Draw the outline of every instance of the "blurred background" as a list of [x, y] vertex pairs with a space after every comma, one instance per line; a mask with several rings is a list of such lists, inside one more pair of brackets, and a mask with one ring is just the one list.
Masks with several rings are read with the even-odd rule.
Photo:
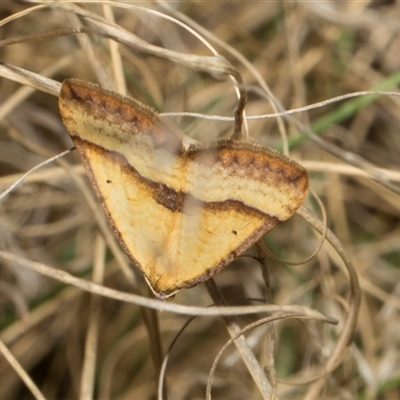
[[[352, 92], [374, 90], [396, 90], [400, 82], [400, 5], [397, 1], [319, 2], [286, 1], [262, 2], [132, 2], [125, 8], [93, 4], [63, 3], [63, 7], [43, 1], [40, 8], [24, 2], [1, 2], [0, 11], [1, 61], [62, 82], [68, 76], [98, 83], [122, 92], [119, 76], [122, 70], [128, 94], [162, 112], [191, 112], [231, 117], [237, 102], [232, 83], [132, 47], [111, 44], [81, 12], [89, 12], [108, 19], [149, 44], [191, 55], [211, 55], [210, 51], [185, 28], [133, 6], [142, 6], [198, 25], [193, 25], [240, 73], [248, 90], [247, 116], [275, 113], [252, 69], [256, 70], [285, 109], [292, 110]], [[320, 197], [326, 209], [328, 226], [342, 243], [356, 267], [362, 290], [362, 302], [354, 338], [336, 371], [327, 375], [317, 399], [400, 399], [400, 196], [400, 105], [398, 96], [361, 96], [332, 103], [295, 114], [296, 119], [322, 137], [327, 148], [335, 146], [360, 157], [389, 174], [398, 192], [362, 174], [363, 161], [355, 167], [317, 145], [288, 120], [284, 120], [291, 155], [309, 170], [310, 187]], [[190, 317], [177, 314], [155, 312], [159, 322], [135, 305], [93, 296], [79, 288], [55, 281], [15, 263], [0, 260], [0, 337], [47, 399], [91, 398], [82, 394], [82, 377], [87, 343], [93, 314], [96, 319], [94, 385], [93, 399], [155, 399], [158, 369], [153, 355], [163, 353], [151, 337], [159, 332], [164, 352]], [[275, 341], [272, 349], [270, 332], [265, 324], [245, 335], [261, 366], [275, 364], [276, 396], [280, 399], [306, 399], [313, 383], [309, 381], [319, 373], [335, 345], [348, 310], [349, 280], [339, 256], [326, 244], [311, 261], [295, 266], [268, 258], [269, 294], [272, 304], [307, 306], [339, 320], [338, 326], [307, 320], [285, 319], [273, 323]], [[37, 171], [0, 202], [0, 249], [89, 280], [97, 252], [99, 228], [89, 202], [65, 165], [53, 163]], [[60, 152], [73, 146], [59, 115], [57, 98], [3, 77], [0, 81], [0, 183], [2, 192], [27, 171]], [[202, 399], [213, 360], [230, 335], [218, 317], [197, 317], [187, 326], [170, 353], [165, 386], [169, 399]], [[255, 304], [265, 301], [266, 287], [253, 249], [214, 278], [230, 305]], [[267, 234], [263, 241], [272, 253], [289, 262], [301, 262], [317, 248], [321, 237], [303, 220], [296, 216]], [[228, 348], [217, 367], [212, 390], [213, 399], [257, 399], [262, 397], [233, 345]], [[201, 142], [230, 136], [234, 123], [176, 115], [170, 118], [185, 134]], [[123, 274], [113, 252], [106, 249], [104, 285], [121, 291], [147, 294], [147, 284], [136, 268], [134, 290]], [[0, 357], [0, 399], [32, 399], [32, 395], [6, 359]], [[259, 142], [282, 151], [283, 144], [276, 117], [248, 121], [249, 135]], [[171, 302], [200, 306], [213, 304], [204, 285], [179, 292]], [[63, 158], [79, 176], [85, 177], [75, 152]], [[262, 314], [237, 318], [242, 327], [258, 319]], [[89, 27], [92, 31], [75, 34], [60, 28]], [[316, 202], [310, 198], [305, 204], [322, 218]], [[22, 38], [16, 45], [6, 41], [17, 37]]]

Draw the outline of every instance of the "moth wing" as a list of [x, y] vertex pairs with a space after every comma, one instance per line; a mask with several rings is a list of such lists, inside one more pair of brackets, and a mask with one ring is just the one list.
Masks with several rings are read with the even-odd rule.
[[295, 162], [267, 147], [248, 143], [223, 140], [204, 146], [193, 146], [186, 154], [187, 171], [185, 189], [186, 196], [179, 228], [178, 258], [176, 268], [184, 287], [190, 287], [204, 281], [222, 269], [279, 223], [293, 215], [303, 202], [308, 188], [308, 177], [305, 169]]
[[182, 137], [180, 132], [172, 125], [158, 117], [153, 110], [132, 99], [121, 97], [114, 93], [103, 90], [96, 85], [72, 79], [63, 83], [59, 100], [60, 111], [65, 125], [72, 139], [93, 187], [102, 205], [112, 229], [129, 257], [146, 276], [152, 287], [157, 291], [158, 281], [164, 274], [173, 275], [177, 252], [173, 238], [173, 233], [179, 223], [179, 213], [167, 207], [174, 208], [174, 193], [179, 193], [182, 182], [179, 161], [177, 156], [182, 150]]

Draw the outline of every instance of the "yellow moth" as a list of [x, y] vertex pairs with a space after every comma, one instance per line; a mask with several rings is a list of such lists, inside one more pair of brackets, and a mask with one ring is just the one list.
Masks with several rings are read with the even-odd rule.
[[133, 99], [102, 89], [97, 85], [69, 78], [62, 85], [59, 101], [61, 115], [95, 191], [102, 205], [113, 231], [132, 262], [142, 271], [157, 297], [164, 299], [181, 289], [192, 287], [212, 277], [279, 223], [291, 217], [303, 202], [308, 188], [308, 178], [306, 170], [296, 162], [267, 147], [248, 142], [226, 139], [200, 144], [188, 141], [178, 129], [150, 108]]

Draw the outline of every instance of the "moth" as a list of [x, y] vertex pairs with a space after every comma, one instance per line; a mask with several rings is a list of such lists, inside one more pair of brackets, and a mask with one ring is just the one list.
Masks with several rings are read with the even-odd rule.
[[201, 144], [189, 139], [175, 126], [152, 109], [136, 100], [101, 88], [95, 84], [73, 79], [63, 81], [59, 98], [59, 107], [64, 124], [72, 139], [87, 174], [116, 237], [132, 262], [141, 270], [156, 296], [164, 300], [179, 290], [200, 284], [219, 272], [275, 226], [293, 215], [303, 202], [308, 189], [308, 176], [306, 170], [295, 161], [267, 147], [248, 141], [223, 139]]

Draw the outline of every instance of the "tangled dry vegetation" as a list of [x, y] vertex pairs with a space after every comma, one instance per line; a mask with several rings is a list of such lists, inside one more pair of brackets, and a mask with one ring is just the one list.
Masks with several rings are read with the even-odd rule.
[[[1, 198], [0, 221], [1, 399], [107, 399], [199, 399], [203, 398], [224, 399], [396, 399], [400, 397], [400, 249], [400, 99], [395, 95], [376, 91], [395, 91], [400, 82], [400, 5], [393, 0], [356, 2], [126, 2], [2, 2], [0, 8], [1, 25], [0, 184], [2, 193], [29, 170], [29, 175]], [[129, 265], [104, 222], [103, 215], [74, 152], [47, 163], [50, 158], [73, 147], [60, 118], [57, 103], [59, 83], [71, 76], [131, 95], [165, 113], [191, 112], [231, 118], [238, 99], [224, 63], [220, 66], [200, 37], [212, 45], [239, 73], [248, 92], [247, 116], [265, 116], [248, 120], [248, 131], [257, 141], [286, 152], [307, 167], [314, 196], [309, 196], [301, 213], [272, 231], [256, 246], [215, 277], [215, 282], [179, 292], [173, 300], [166, 303], [153, 299], [142, 276]], [[211, 119], [177, 114], [168, 117], [189, 136], [203, 142], [230, 135], [233, 125], [232, 120]], [[317, 197], [325, 207], [328, 230], [322, 247], [324, 218]], [[362, 94], [336, 100], [336, 96], [375, 90], [375, 96]], [[235, 317], [217, 316], [225, 302]], [[298, 110], [291, 115], [270, 116], [285, 110]], [[265, 247], [284, 262], [266, 255]]]

